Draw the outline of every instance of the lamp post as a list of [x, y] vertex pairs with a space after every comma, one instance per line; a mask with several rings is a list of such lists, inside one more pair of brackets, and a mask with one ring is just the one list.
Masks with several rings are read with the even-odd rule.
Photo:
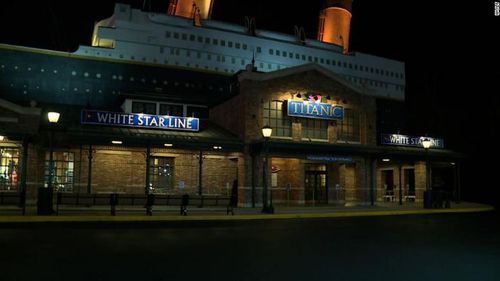
[[[53, 175], [54, 171], [53, 154], [53, 140], [54, 132], [51, 127], [50, 133], [49, 146], [50, 151], [49, 156], [49, 166], [48, 185], [48, 189], [50, 193], [52, 190]], [[51, 125], [55, 125], [58, 121], [60, 116], [60, 113], [56, 112], [48, 112], [48, 120]]]
[[424, 138], [422, 141], [422, 145], [424, 148], [426, 152], [426, 190], [431, 190], [432, 188], [430, 184], [429, 173], [429, 160], [428, 151], [432, 143], [430, 139], [428, 138]]
[[262, 128], [262, 134], [264, 138], [264, 152], [265, 154], [263, 172], [263, 207], [262, 212], [265, 213], [274, 213], [274, 208], [272, 204], [272, 192], [271, 190], [270, 197], [270, 203], [268, 206], [267, 193], [267, 187], [268, 181], [267, 183], [268, 173], [268, 141], [272, 134], [272, 128], [267, 125]]
[[38, 197], [38, 214], [43, 215], [49, 215], [53, 213], [53, 206], [52, 208], [53, 200], [53, 180], [54, 172], [53, 149], [53, 144], [54, 132], [52, 127], [58, 122], [61, 113], [55, 112], [48, 112], [47, 117], [50, 124], [49, 145], [49, 156], [48, 171], [47, 188], [43, 187], [39, 188]]
[[428, 138], [424, 138], [421, 143], [422, 143], [423, 148], [425, 149], [426, 159], [426, 168], [425, 172], [426, 178], [426, 189], [424, 192], [424, 208], [432, 208], [433, 202], [433, 197], [432, 195], [430, 182], [429, 175], [429, 160], [428, 151], [431, 145], [431, 140]]

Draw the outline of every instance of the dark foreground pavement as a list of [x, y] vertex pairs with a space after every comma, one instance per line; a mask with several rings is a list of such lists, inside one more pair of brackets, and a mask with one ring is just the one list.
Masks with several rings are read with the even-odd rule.
[[178, 280], [408, 280], [500, 280], [500, 239], [499, 214], [495, 212], [475, 213], [304, 219], [181, 221], [62, 223], [0, 224], [0, 280]]

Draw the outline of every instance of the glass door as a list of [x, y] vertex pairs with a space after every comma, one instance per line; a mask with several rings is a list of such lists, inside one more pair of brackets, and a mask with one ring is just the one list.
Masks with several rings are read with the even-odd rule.
[[327, 198], [328, 198], [326, 181], [327, 175], [326, 171], [305, 171], [305, 200], [306, 204], [314, 205], [319, 204], [327, 204]]

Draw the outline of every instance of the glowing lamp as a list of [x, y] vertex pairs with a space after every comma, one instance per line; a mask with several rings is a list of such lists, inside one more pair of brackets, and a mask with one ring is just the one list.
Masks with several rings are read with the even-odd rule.
[[262, 134], [265, 139], [266, 137], [266, 139], [271, 137], [272, 133], [272, 128], [269, 126], [267, 125], [262, 128]]
[[428, 138], [426, 138], [422, 140], [422, 144], [425, 149], [431, 148], [430, 147], [432, 143], [430, 139]]
[[57, 123], [59, 119], [60, 115], [60, 113], [56, 112], [48, 112], [48, 119], [50, 123]]

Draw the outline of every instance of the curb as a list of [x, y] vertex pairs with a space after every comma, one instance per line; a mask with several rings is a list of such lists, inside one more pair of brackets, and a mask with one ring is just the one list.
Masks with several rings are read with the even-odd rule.
[[418, 210], [396, 210], [374, 211], [357, 211], [355, 212], [343, 211], [324, 213], [302, 213], [280, 214], [244, 214], [232, 216], [220, 215], [198, 215], [186, 216], [174, 215], [144, 216], [134, 215], [112, 216], [99, 216], [95, 215], [83, 216], [11, 216], [0, 216], [0, 224], [21, 223], [58, 223], [105, 222], [168, 222], [191, 221], [221, 221], [244, 220], [272, 220], [295, 219], [334, 218], [357, 217], [382, 216], [413, 215], [456, 213], [465, 213], [486, 212], [496, 210], [491, 206], [466, 208], [448, 209], [436, 209], [430, 210], [426, 209]]

